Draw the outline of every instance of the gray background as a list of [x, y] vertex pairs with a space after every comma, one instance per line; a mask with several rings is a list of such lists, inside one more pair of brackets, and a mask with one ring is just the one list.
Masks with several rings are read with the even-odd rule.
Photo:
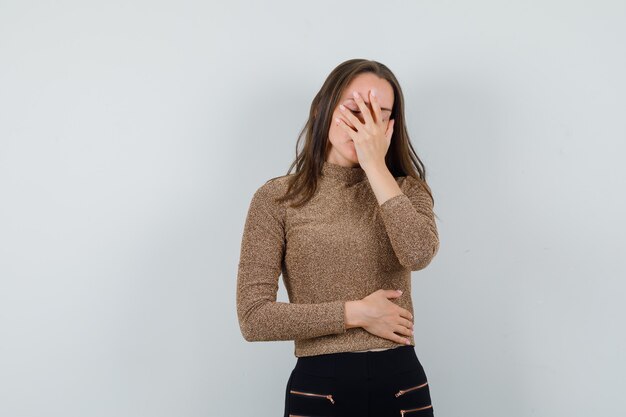
[[[205, 2], [195, 1], [24, 2], [0, 0], [0, 415], [9, 417], [42, 416], [85, 417], [275, 416], [282, 415], [286, 379], [295, 362], [292, 342], [244, 342], [235, 315], [236, 272], [243, 224], [252, 193], [268, 178], [286, 173], [313, 97], [333, 67], [350, 58], [373, 58], [391, 67], [404, 89], [409, 130], [435, 195], [441, 250], [429, 268], [413, 274], [417, 352], [428, 375], [437, 416], [560, 416], [615, 415], [623, 413], [625, 377], [624, 292], [626, 110], [626, 4], [622, 1], [491, 1]], [[278, 300], [287, 301], [282, 282]]]

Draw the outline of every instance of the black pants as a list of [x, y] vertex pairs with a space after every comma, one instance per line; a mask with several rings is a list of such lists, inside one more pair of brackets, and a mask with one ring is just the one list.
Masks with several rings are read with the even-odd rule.
[[296, 364], [289, 377], [286, 388], [284, 417], [395, 417], [399, 416], [414, 417], [434, 416], [427, 377], [412, 345], [407, 345], [381, 351], [353, 352], [342, 352], [297, 358]]

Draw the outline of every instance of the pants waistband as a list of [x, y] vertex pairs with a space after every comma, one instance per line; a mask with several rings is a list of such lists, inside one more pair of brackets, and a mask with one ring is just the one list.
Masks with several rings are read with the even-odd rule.
[[342, 352], [302, 357], [298, 357], [294, 370], [318, 376], [331, 377], [357, 377], [384, 376], [417, 369], [421, 367], [413, 345], [406, 345], [380, 351], [352, 352]]

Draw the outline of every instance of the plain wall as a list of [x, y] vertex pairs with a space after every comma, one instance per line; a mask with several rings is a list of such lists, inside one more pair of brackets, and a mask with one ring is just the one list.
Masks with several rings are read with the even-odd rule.
[[[392, 68], [404, 90], [409, 132], [433, 190], [441, 242], [440, 252], [428, 268], [412, 274], [417, 353], [428, 375], [436, 416], [564, 417], [623, 414], [626, 362], [624, 284], [626, 108], [626, 4], [622, 1], [403, 1], [289, 2], [193, 1], [24, 2], [0, 0], [0, 415], [10, 417], [123, 417], [282, 416], [286, 381], [295, 361], [293, 342], [246, 342], [240, 334], [235, 309], [236, 272], [244, 220], [253, 192], [269, 178], [285, 174], [295, 155], [296, 138], [307, 118], [311, 101], [333, 67], [350, 58], [372, 58]], [[278, 300], [288, 301], [282, 281]]]

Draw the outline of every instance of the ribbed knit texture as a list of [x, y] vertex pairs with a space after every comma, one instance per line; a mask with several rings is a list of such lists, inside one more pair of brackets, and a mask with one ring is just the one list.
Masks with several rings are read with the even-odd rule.
[[[345, 167], [325, 161], [316, 194], [307, 204], [297, 209], [289, 207], [287, 202], [279, 204], [272, 199], [284, 194], [289, 176], [283, 176], [266, 182], [255, 191], [248, 210], [243, 232], [238, 268], [236, 302], [240, 329], [246, 341], [264, 341], [295, 340], [295, 357], [401, 346], [394, 341], [373, 335], [362, 328], [345, 329], [345, 301], [361, 299], [378, 289], [402, 289], [403, 295], [389, 300], [414, 313], [411, 297], [411, 272], [425, 268], [437, 253], [439, 246], [439, 237], [433, 214], [433, 201], [414, 177], [396, 177], [403, 194], [392, 197], [379, 206], [364, 170], [359, 167]], [[277, 302], [278, 280], [281, 274], [290, 302]], [[415, 345], [414, 337], [410, 337], [411, 344]]]

